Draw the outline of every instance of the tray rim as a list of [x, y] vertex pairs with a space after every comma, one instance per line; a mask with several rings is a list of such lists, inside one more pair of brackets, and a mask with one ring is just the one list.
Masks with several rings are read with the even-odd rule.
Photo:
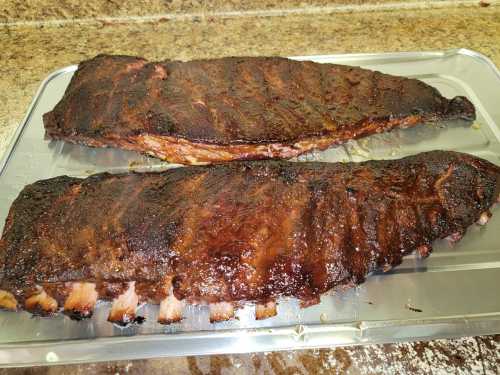
[[[486, 314], [416, 319], [373, 321], [362, 320], [327, 324], [310, 324], [265, 328], [239, 329], [190, 332], [168, 334], [145, 334], [132, 336], [104, 337], [88, 339], [29, 341], [0, 344], [0, 367], [19, 367], [94, 362], [175, 356], [221, 354], [287, 350], [383, 343], [422, 340], [438, 337], [443, 338], [488, 334], [500, 332], [500, 313], [490, 313]], [[480, 60], [500, 79], [500, 71], [489, 58], [478, 52], [462, 48], [448, 50], [399, 52], [338, 54], [324, 55], [293, 56], [292, 59], [303, 60], [310, 59], [319, 60], [335, 58], [358, 59], [369, 58], [373, 60], [394, 59], [420, 59], [461, 55]], [[53, 71], [43, 80], [29, 106], [26, 114], [16, 129], [0, 161], [0, 175], [2, 175], [47, 85], [59, 75], [75, 71], [78, 65], [71, 65]], [[272, 340], [263, 340], [257, 350], [254, 344], [250, 351], [235, 344], [243, 334], [250, 340], [256, 340], [272, 336], [278, 340], [278, 345]], [[81, 358], [55, 358], [48, 355], [58, 348], [70, 347], [66, 351], [78, 354], [84, 349], [88, 356]], [[432, 335], [424, 332], [421, 336], [405, 334], [401, 327], [418, 327], [424, 325], [431, 327]], [[390, 329], [399, 334], [390, 338], [385, 336], [367, 338], [379, 329]], [[167, 346], [174, 341], [188, 347], [190, 350], [179, 353], [177, 349]], [[123, 345], [141, 346], [143, 350], [123, 351]], [[29, 355], [22, 356], [22, 360], [14, 359], [19, 351], [28, 351]], [[222, 347], [214, 344], [220, 339], [230, 341]], [[98, 357], [99, 349], [106, 349], [106, 358]], [[456, 334], [458, 327], [462, 328], [462, 333]]]
[[[440, 339], [464, 337], [464, 335], [455, 333], [458, 327], [467, 327], [468, 336], [485, 335], [500, 331], [500, 314], [489, 313], [472, 316], [464, 316], [403, 320], [375, 321], [354, 321], [343, 323], [295, 325], [273, 328], [258, 328], [174, 333], [95, 338], [91, 339], [54, 340], [35, 342], [22, 342], [0, 345], [0, 357], [10, 354], [14, 357], [18, 352], [29, 350], [29, 360], [13, 362], [0, 362], [0, 368], [43, 366], [102, 362], [111, 361], [174, 357], [198, 355], [232, 354], [309, 349], [317, 348], [420, 341], [429, 339], [428, 335], [399, 335], [388, 339], [385, 334], [379, 338], [365, 338], [381, 330], [391, 329], [396, 333], [401, 333], [401, 328], [418, 328], [424, 325], [433, 328], [433, 335], [438, 334]], [[68, 347], [75, 354], [87, 354], [83, 358], [59, 359], [56, 350], [62, 347]], [[242, 349], [238, 344], [242, 336], [261, 345], [258, 349], [248, 350]], [[171, 343], [176, 343], [179, 348], [189, 347], [189, 350], [172, 350], [167, 346]], [[141, 350], [123, 350], [124, 346], [133, 347], [141, 346]], [[279, 347], [272, 341], [268, 340], [269, 336], [281, 341]], [[105, 359], [98, 354], [100, 349], [106, 351]], [[222, 340], [228, 341], [223, 345], [211, 345]], [[342, 335], [340, 341], [334, 339]], [[89, 353], [94, 353], [94, 357], [89, 357]]]

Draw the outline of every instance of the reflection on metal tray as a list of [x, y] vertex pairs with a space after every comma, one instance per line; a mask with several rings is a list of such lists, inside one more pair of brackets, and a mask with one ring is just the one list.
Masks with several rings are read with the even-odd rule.
[[[485, 228], [473, 227], [458, 245], [451, 248], [443, 242], [436, 244], [434, 254], [424, 261], [411, 256], [390, 273], [373, 275], [358, 288], [334, 295], [324, 295], [320, 304], [301, 310], [295, 300], [280, 301], [278, 316], [262, 321], [254, 320], [251, 305], [239, 310], [237, 320], [210, 325], [206, 307], [188, 307], [187, 318], [181, 323], [165, 327], [156, 323], [157, 306], [143, 306], [138, 312], [146, 317], [145, 324], [121, 328], [106, 322], [109, 304], [103, 303], [97, 307], [94, 317], [87, 321], [75, 322], [62, 315], [51, 318], [33, 318], [27, 313], [0, 312], [0, 366], [41, 364], [140, 358], [179, 355], [260, 351], [444, 337], [500, 332], [500, 300], [496, 286], [500, 281], [500, 244], [498, 240], [500, 214], [498, 210]], [[394, 158], [434, 149], [448, 149], [471, 153], [500, 165], [500, 74], [491, 62], [479, 54], [466, 50], [444, 52], [311, 56], [296, 58], [361, 66], [393, 74], [418, 78], [436, 87], [444, 96], [466, 95], [477, 108], [478, 119], [473, 125], [456, 122], [437, 126], [426, 125], [374, 136], [325, 151], [302, 156], [298, 160], [355, 161], [378, 158]], [[72, 66], [53, 73], [43, 83], [0, 166], [0, 229], [3, 224], [11, 203], [25, 184], [58, 175], [85, 176], [102, 171], [155, 170], [174, 166], [136, 153], [110, 149], [95, 149], [44, 139], [42, 114], [52, 109], [62, 96], [76, 67]]]

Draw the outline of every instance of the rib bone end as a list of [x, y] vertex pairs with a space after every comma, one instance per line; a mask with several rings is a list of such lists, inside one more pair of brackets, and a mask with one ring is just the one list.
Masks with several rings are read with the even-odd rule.
[[18, 303], [16, 299], [12, 293], [2, 290], [0, 290], [0, 307], [1, 309], [14, 310], [12, 311], [17, 310]]
[[172, 294], [171, 294], [161, 301], [158, 321], [161, 324], [169, 324], [178, 322], [182, 320], [183, 316], [182, 317], [184, 306], [184, 302], [179, 300]]
[[492, 215], [491, 212], [487, 211], [484, 211], [480, 216], [476, 224], [483, 225], [481, 226], [486, 225]]
[[432, 247], [429, 245], [422, 245], [417, 248], [417, 252], [421, 258], [427, 258], [430, 254], [432, 251]]
[[453, 233], [447, 237], [445, 238], [451, 245], [455, 245], [458, 241], [460, 241], [463, 236], [463, 233], [459, 232], [454, 232], [456, 233]]
[[275, 301], [269, 301], [269, 302], [262, 304], [256, 304], [255, 309], [255, 316], [256, 320], [261, 320], [269, 318], [277, 315], [277, 305]]
[[209, 305], [210, 315], [210, 321], [211, 323], [229, 320], [229, 319], [233, 318], [235, 314], [234, 307], [231, 303], [227, 302], [219, 302], [217, 303], [212, 303]]
[[58, 305], [56, 300], [50, 296], [41, 288], [38, 294], [33, 295], [26, 299], [25, 304], [25, 309], [35, 314], [44, 315], [50, 315], [58, 311]]
[[93, 283], [75, 283], [72, 284], [72, 289], [70, 294], [66, 300], [64, 306], [64, 310], [65, 314], [69, 315], [71, 319], [79, 320], [91, 317], [98, 297], [98, 294], [96, 290], [96, 285]]
[[119, 296], [113, 301], [113, 305], [108, 317], [108, 321], [121, 325], [126, 325], [132, 323], [136, 320], [136, 311], [139, 300], [138, 296], [135, 291], [135, 282], [130, 282], [127, 290]]

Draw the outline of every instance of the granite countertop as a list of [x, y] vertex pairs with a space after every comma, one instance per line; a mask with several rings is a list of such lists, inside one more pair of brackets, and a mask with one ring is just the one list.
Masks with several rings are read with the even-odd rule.
[[[35, 3], [18, 0], [4, 0], [0, 7], [0, 155], [4, 151], [42, 80], [53, 70], [102, 53], [112, 53], [140, 55], [150, 59], [176, 58], [181, 59], [235, 55], [298, 55], [342, 53], [435, 50], [464, 47], [484, 53], [500, 67], [500, 7], [495, 0], [479, 5], [479, 1], [422, 1], [288, 0], [284, 2], [266, 0], [244, 1], [183, 1], [143, 0], [136, 2], [102, 1], [92, 0], [84, 3], [74, 0], [39, 0]], [[45, 373], [56, 374], [80, 372], [131, 373], [239, 373], [242, 369], [248, 372], [285, 374], [306, 373], [337, 373], [346, 370], [350, 373], [500, 373], [500, 335], [450, 340], [436, 340], [429, 343], [408, 343], [275, 353], [203, 357], [191, 357], [42, 368], [26, 371], [20, 369], [12, 373]]]
[[[154, 0], [125, 1], [109, 0], [102, 1], [94, 0], [83, 2], [76, 0], [36, 0], [36, 2], [21, 0], [3, 0], [0, 6], [0, 22], [16, 23], [39, 21], [44, 22], [54, 20], [58, 22], [71, 20], [96, 19], [111, 17], [128, 19], [142, 17], [178, 15], [185, 16], [210, 13], [220, 15], [224, 13], [244, 13], [253, 16], [257, 13], [264, 13], [268, 16], [272, 12], [280, 14], [289, 12], [308, 13], [316, 11], [341, 10], [365, 11], [374, 8], [382, 8], [397, 9], [402, 7], [411, 8], [449, 7], [450, 3], [439, 0], [415, 0], [411, 1], [403, 0], [287, 0], [283, 1], [269, 0]], [[478, 1], [473, 0], [455, 0], [453, 5], [462, 4], [476, 6]], [[487, 1], [488, 4], [496, 1]]]

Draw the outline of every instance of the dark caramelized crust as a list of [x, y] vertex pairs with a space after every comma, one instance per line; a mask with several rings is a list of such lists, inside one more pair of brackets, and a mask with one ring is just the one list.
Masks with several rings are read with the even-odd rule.
[[294, 296], [306, 301], [316, 300], [319, 295], [333, 288], [361, 283], [369, 272], [398, 265], [404, 255], [418, 248], [429, 252], [432, 240], [463, 232], [497, 200], [500, 188], [500, 168], [484, 160], [454, 152], [435, 151], [392, 161], [372, 161], [361, 163], [335, 163], [245, 162], [205, 167], [177, 168], [158, 173], [110, 175], [100, 174], [84, 179], [59, 177], [27, 185], [12, 205], [0, 244], [0, 290], [11, 292], [21, 302], [39, 285], [59, 302], [68, 296], [67, 291], [56, 291], [69, 282], [94, 282], [100, 299], [111, 299], [123, 293], [127, 282], [133, 281], [140, 300], [160, 301], [167, 296], [171, 280], [175, 297], [193, 303], [256, 301], [265, 303], [281, 296]]
[[459, 97], [449, 100], [440, 95], [436, 89], [418, 80], [392, 76], [355, 67], [292, 60], [276, 57], [233, 57], [185, 62], [175, 61], [151, 62], [137, 57], [101, 55], [80, 64], [63, 98], [52, 111], [44, 115], [44, 123], [47, 135], [53, 138], [100, 147], [112, 146], [144, 152], [170, 161], [191, 164], [243, 159], [288, 158], [313, 149], [321, 149], [353, 139], [398, 127], [412, 126], [422, 122], [462, 118], [470, 121], [475, 118], [474, 106], [465, 98]]

